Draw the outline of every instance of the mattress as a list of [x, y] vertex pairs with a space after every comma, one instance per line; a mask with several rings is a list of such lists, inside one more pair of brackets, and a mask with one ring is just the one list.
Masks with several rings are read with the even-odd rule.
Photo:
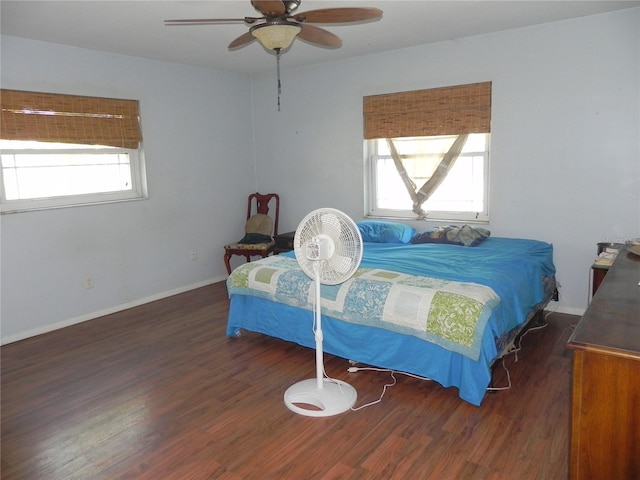
[[[461, 399], [480, 406], [491, 379], [491, 364], [501, 353], [500, 339], [519, 329], [534, 313], [549, 301], [555, 273], [552, 245], [536, 240], [491, 237], [474, 247], [445, 244], [403, 244], [365, 243], [363, 258], [357, 276], [374, 270], [399, 273], [408, 276], [482, 286], [495, 293], [497, 301], [492, 303], [477, 335], [477, 351], [471, 355], [440, 342], [402, 331], [371, 320], [364, 312], [361, 319], [341, 319], [334, 309], [325, 306], [325, 296], [332, 293], [323, 291], [323, 351], [354, 361], [427, 377], [446, 387], [457, 386]], [[242, 328], [315, 348], [311, 306], [241, 288], [238, 276], [260, 267], [262, 260], [237, 268], [227, 282], [231, 299], [227, 330], [227, 335], [237, 335]], [[280, 262], [295, 258], [290, 251]]]

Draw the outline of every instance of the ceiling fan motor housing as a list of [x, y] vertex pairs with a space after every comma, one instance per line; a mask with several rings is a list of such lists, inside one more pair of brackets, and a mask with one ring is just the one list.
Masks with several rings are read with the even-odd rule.
[[299, 7], [300, 3], [301, 0], [291, 0], [287, 1], [282, 1], [285, 6], [285, 10], [287, 14], [289, 14], [294, 11]]

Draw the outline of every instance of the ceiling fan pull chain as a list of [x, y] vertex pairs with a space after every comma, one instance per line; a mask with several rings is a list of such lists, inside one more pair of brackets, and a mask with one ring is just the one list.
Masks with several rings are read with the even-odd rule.
[[278, 96], [277, 103], [278, 111], [280, 111], [280, 99], [282, 88], [281, 90], [280, 69], [280, 57], [281, 49], [277, 48], [279, 49], [275, 49], [276, 53], [277, 63], [277, 78]]

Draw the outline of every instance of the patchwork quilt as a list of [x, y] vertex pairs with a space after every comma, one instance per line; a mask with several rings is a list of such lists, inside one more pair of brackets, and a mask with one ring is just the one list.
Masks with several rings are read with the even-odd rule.
[[[360, 268], [350, 279], [339, 285], [321, 285], [321, 310], [323, 314], [348, 322], [376, 327], [418, 337], [475, 360], [479, 358], [483, 332], [493, 309], [499, 304], [500, 300], [492, 288], [474, 283], [460, 282], [420, 276], [373, 268]], [[235, 269], [227, 281], [228, 294], [251, 295], [311, 311], [314, 307], [314, 291], [313, 280], [302, 271], [293, 257], [272, 256], [257, 262], [249, 262]]]

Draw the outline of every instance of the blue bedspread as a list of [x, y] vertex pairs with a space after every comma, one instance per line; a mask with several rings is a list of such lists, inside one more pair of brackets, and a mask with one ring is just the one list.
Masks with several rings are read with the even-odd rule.
[[[405, 273], [383, 269], [360, 267], [351, 277], [336, 285], [322, 285], [321, 292], [322, 313], [337, 319], [358, 324], [377, 327], [409, 335], [414, 335], [477, 360], [480, 354], [481, 342], [485, 327], [493, 309], [500, 300], [491, 288], [476, 283], [462, 282]], [[283, 256], [272, 256], [258, 262], [247, 263], [234, 270], [227, 282], [229, 295], [248, 295], [262, 298], [312, 311], [315, 306], [313, 282], [300, 268], [296, 259]]]
[[545, 295], [542, 277], [555, 275], [552, 244], [533, 240], [494, 237], [486, 240], [476, 247], [469, 247], [446, 244], [411, 244], [407, 245], [367, 243], [361, 266], [380, 268], [407, 273], [460, 281], [477, 283], [491, 287], [501, 299], [490, 323], [496, 337], [522, 323], [531, 309], [543, 300]]
[[[425, 376], [445, 386], [458, 386], [460, 398], [479, 406], [491, 379], [491, 363], [497, 354], [496, 338], [523, 323], [533, 308], [545, 300], [543, 276], [554, 276], [553, 251], [551, 244], [532, 240], [491, 237], [476, 247], [468, 247], [445, 244], [411, 244], [407, 245], [366, 243], [361, 267], [374, 268], [484, 285], [493, 289], [500, 299], [487, 323], [482, 339], [480, 358], [476, 361], [421, 339], [374, 327], [351, 324], [323, 315], [324, 351], [338, 356], [364, 363]], [[262, 333], [298, 343], [311, 348], [315, 346], [312, 328], [312, 314], [292, 306], [279, 304], [269, 300], [241, 295], [232, 295], [227, 330], [227, 335], [236, 335], [241, 328]]]

